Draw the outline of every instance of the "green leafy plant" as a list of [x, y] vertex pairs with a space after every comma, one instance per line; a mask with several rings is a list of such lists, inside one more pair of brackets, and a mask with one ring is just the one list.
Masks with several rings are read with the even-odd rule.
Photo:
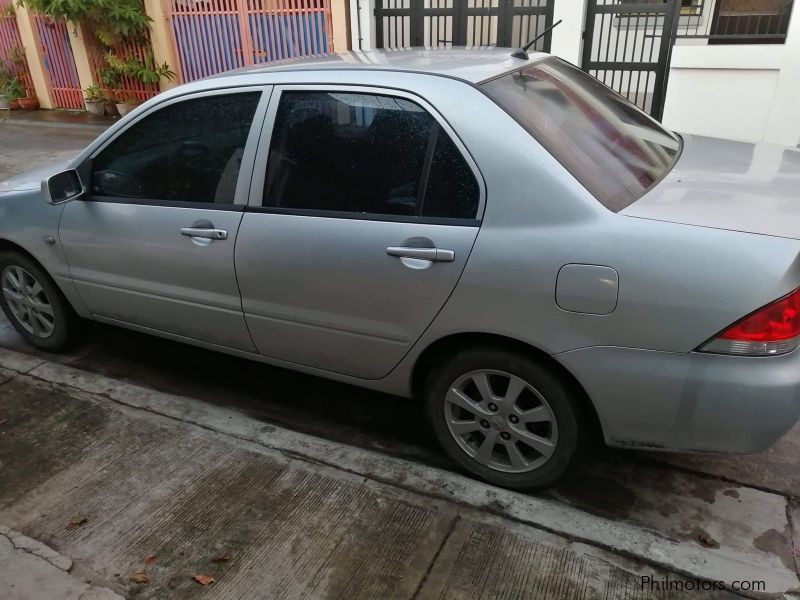
[[107, 66], [100, 69], [98, 73], [101, 82], [108, 91], [118, 87], [123, 74], [117, 69], [111, 66]]
[[143, 83], [153, 85], [158, 84], [162, 77], [171, 81], [175, 79], [176, 75], [165, 62], [160, 65], [155, 62], [152, 52], [148, 52], [143, 59], [135, 57], [122, 58], [110, 52], [106, 52], [104, 57], [107, 67], [101, 70], [100, 75], [102, 82], [110, 88], [117, 88], [122, 78], [127, 76], [137, 79]]
[[5, 85], [12, 79], [19, 78], [24, 71], [25, 63], [25, 57], [24, 50], [18, 46], [9, 48], [6, 54], [7, 58], [0, 60], [0, 90], [4, 89]]
[[176, 74], [169, 67], [166, 63], [159, 65], [155, 62], [152, 52], [148, 52], [143, 60], [135, 57], [129, 58], [121, 58], [109, 52], [104, 57], [111, 70], [119, 76], [130, 76], [135, 78], [146, 84], [157, 84], [162, 76], [169, 80], [175, 80]]
[[10, 62], [6, 61], [0, 60], [0, 90], [2, 90], [5, 86], [8, 81], [15, 76], [15, 74], [11, 66]]
[[140, 39], [145, 38], [147, 29], [152, 20], [144, 11], [141, 0], [17, 0], [17, 5], [24, 5], [35, 12], [52, 16], [54, 18], [63, 18], [74, 23], [84, 23], [104, 46], [111, 47], [124, 40], [134, 37]]
[[7, 52], [8, 59], [14, 67], [20, 68], [24, 67], [26, 63], [26, 57], [25, 52], [23, 48], [19, 46], [14, 46], [9, 48]]
[[135, 106], [139, 104], [141, 104], [141, 100], [135, 96], [131, 94], [127, 94], [122, 100], [122, 103], [131, 106]]
[[0, 11], [0, 17], [11, 17], [16, 15], [15, 7], [13, 3], [9, 3], [3, 7]]
[[[145, 13], [142, 0], [17, 0], [17, 5], [24, 5], [35, 12], [48, 15], [54, 18], [63, 18], [74, 23], [81, 23], [93, 36], [103, 48], [103, 64], [98, 70], [97, 75], [106, 91], [106, 99], [111, 101], [116, 95], [124, 77], [131, 77], [150, 85], [157, 85], [161, 79], [174, 80], [176, 75], [166, 63], [160, 65], [155, 62], [148, 37], [148, 29], [152, 19]], [[119, 56], [114, 48], [123, 42], [127, 43], [131, 42], [148, 48], [144, 59]]]
[[84, 92], [85, 99], [89, 101], [105, 101], [107, 96], [106, 92], [99, 86], [94, 84], [83, 90]]
[[22, 77], [25, 72], [25, 57], [24, 50], [18, 46], [9, 48], [6, 50], [6, 58], [0, 58], [0, 99], [4, 100], [6, 103], [14, 101], [27, 96], [27, 91], [22, 82]]
[[6, 81], [2, 89], [2, 95], [5, 100], [10, 101], [14, 101], [26, 96], [26, 91], [18, 77], [12, 77]]

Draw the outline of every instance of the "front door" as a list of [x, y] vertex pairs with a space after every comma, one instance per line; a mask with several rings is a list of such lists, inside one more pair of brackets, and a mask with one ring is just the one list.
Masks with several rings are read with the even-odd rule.
[[[242, 217], [252, 163], [245, 159], [253, 154], [261, 124], [254, 116], [265, 92], [260, 88], [246, 88], [238, 91], [210, 92], [163, 103], [138, 120], [95, 153], [82, 172], [92, 171], [88, 197], [67, 204], [60, 225], [60, 236], [77, 290], [95, 318], [242, 350], [255, 351], [243, 318], [234, 267], [234, 246]], [[263, 99], [262, 116], [268, 99]]]
[[266, 356], [367, 379], [381, 378], [394, 368], [443, 307], [463, 271], [479, 229], [484, 194], [475, 167], [449, 129], [424, 102], [408, 94], [353, 88], [287, 86], [275, 92], [266, 123], [274, 122], [271, 138], [260, 145], [251, 199], [237, 240], [236, 263], [246, 321], [259, 352]]

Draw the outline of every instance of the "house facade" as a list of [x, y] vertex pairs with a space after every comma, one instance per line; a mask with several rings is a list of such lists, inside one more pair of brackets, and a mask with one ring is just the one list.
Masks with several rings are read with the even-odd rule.
[[[23, 86], [27, 95], [37, 97], [42, 108], [84, 109], [84, 89], [95, 85], [119, 99], [129, 97], [141, 101], [172, 85], [209, 76], [219, 72], [259, 63], [348, 50], [347, 0], [142, 0], [141, 9], [150, 20], [143, 34], [121, 40], [113, 44], [103, 43], [89, 22], [71, 22], [45, 14], [37, 14], [15, 0], [0, 0], [0, 75], [11, 73]], [[175, 76], [152, 82], [128, 76], [109, 77], [109, 52], [120, 61], [135, 60], [150, 64], [166, 64]]]
[[795, 1], [784, 0], [418, 0], [350, 0], [352, 48], [397, 48], [410, 45], [446, 46], [451, 43], [518, 45], [555, 23], [561, 22], [535, 45], [537, 49], [547, 51], [580, 66], [677, 131], [748, 141], [766, 141], [795, 146], [800, 142], [800, 19]]
[[120, 57], [144, 58], [149, 52], [158, 64], [167, 63], [177, 76], [148, 84], [125, 77], [110, 86], [103, 77], [103, 51], [88, 26], [35, 14], [13, 0], [0, 0], [0, 66], [10, 66], [29, 96], [37, 96], [43, 108], [83, 109], [83, 90], [92, 85], [110, 88], [115, 95], [145, 99], [167, 87], [251, 64], [348, 50], [399, 49], [413, 46], [494, 45], [518, 47], [539, 36], [533, 48], [552, 53], [588, 71], [676, 131], [748, 141], [765, 141], [794, 146], [800, 144], [800, 19], [796, 0], [143, 0], [143, 9], [151, 20], [145, 47], [130, 43], [113, 49]]

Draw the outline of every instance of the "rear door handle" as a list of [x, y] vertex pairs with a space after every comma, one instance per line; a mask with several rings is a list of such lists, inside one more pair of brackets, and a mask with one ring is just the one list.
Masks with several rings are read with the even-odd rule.
[[185, 236], [197, 238], [201, 238], [215, 240], [226, 240], [228, 236], [227, 230], [211, 228], [187, 227], [180, 229], [180, 233]]
[[388, 247], [386, 251], [388, 255], [403, 258], [409, 258], [425, 260], [436, 262], [453, 262], [455, 258], [455, 253], [451, 250], [435, 248], [401, 247]]

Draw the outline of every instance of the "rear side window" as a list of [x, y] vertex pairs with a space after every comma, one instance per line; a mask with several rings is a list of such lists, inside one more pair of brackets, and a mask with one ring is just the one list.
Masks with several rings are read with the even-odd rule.
[[421, 106], [407, 99], [382, 95], [342, 92], [284, 92], [281, 97], [271, 142], [262, 206], [282, 209], [330, 213], [335, 216], [378, 215], [472, 219], [476, 218], [480, 193], [475, 176], [461, 153], [436, 120]]
[[97, 196], [137, 198], [164, 201], [233, 204], [241, 160], [256, 108], [260, 98], [260, 91], [224, 95], [214, 95], [171, 104], [140, 120], [120, 135], [93, 160], [92, 191]]
[[559, 59], [552, 59], [528, 67], [483, 84], [483, 91], [524, 127], [607, 208], [614, 211], [621, 210], [639, 198], [669, 172], [676, 161], [681, 149], [681, 140], [627, 100], [581, 70]]

